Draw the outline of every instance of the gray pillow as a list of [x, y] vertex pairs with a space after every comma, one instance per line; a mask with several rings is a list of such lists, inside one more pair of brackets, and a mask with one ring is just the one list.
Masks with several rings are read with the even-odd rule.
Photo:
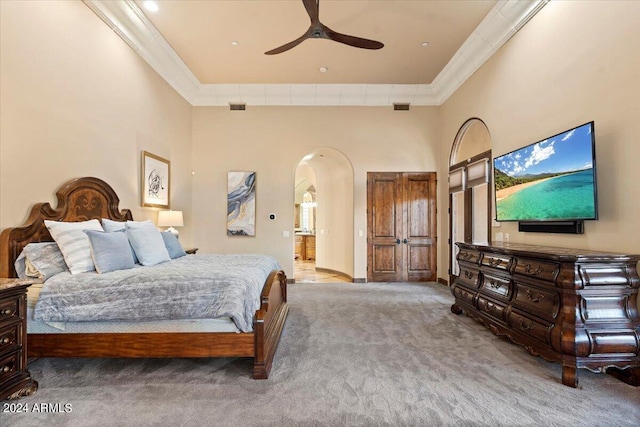
[[173, 233], [166, 231], [161, 233], [164, 240], [164, 243], [171, 259], [178, 258], [187, 255], [183, 248], [177, 237]]
[[164, 243], [161, 233], [151, 221], [144, 221], [142, 222], [125, 222], [126, 234], [131, 244], [140, 263], [144, 266], [149, 266], [158, 264], [167, 261], [171, 259]]
[[14, 264], [18, 277], [23, 279], [30, 277], [45, 280], [54, 275], [67, 270], [67, 266], [58, 245], [54, 242], [43, 242], [41, 243], [31, 243], [26, 245]]
[[[104, 230], [107, 232], [126, 231], [125, 222], [121, 221], [116, 221], [104, 218], [101, 220]], [[131, 247], [131, 251], [135, 264], [139, 264], [139, 261], [132, 246]]]
[[91, 247], [91, 254], [96, 270], [100, 274], [112, 271], [129, 269], [134, 267], [133, 256], [132, 258], [129, 242], [124, 231], [106, 232], [87, 230], [85, 232], [89, 239]]

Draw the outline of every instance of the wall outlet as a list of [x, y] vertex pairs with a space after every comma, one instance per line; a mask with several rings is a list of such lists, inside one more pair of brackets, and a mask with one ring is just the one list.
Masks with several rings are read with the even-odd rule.
[[290, 235], [289, 231], [287, 230], [285, 230], [282, 232], [282, 236], [285, 237], [289, 237]]
[[510, 239], [509, 237], [509, 233], [504, 233], [504, 237], [503, 241], [506, 243], [509, 243]]
[[495, 241], [500, 242], [504, 241], [503, 240], [503, 234], [505, 233], [500, 232], [496, 232], [495, 235]]

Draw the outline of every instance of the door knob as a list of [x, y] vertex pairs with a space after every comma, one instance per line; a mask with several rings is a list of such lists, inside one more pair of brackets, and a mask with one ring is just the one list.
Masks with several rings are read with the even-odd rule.
[[396, 241], [396, 245], [397, 243], [398, 245], [401, 243], [400, 239], [397, 239]]
[[406, 244], [410, 241], [409, 240], [405, 238], [403, 241], [404, 244]]

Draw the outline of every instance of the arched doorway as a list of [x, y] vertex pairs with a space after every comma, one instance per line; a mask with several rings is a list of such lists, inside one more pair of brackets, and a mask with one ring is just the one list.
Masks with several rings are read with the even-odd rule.
[[491, 139], [489, 131], [484, 122], [477, 118], [471, 118], [462, 125], [457, 134], [451, 150], [449, 164], [449, 190], [450, 222], [449, 226], [450, 244], [449, 256], [450, 274], [450, 284], [458, 274], [456, 260], [457, 250], [456, 242], [487, 244], [491, 241], [492, 202], [490, 189], [491, 181]]
[[314, 150], [303, 157], [298, 164], [295, 171], [294, 220], [294, 280], [306, 282], [337, 282], [352, 281], [354, 269], [353, 168], [347, 157], [336, 149], [324, 147]]

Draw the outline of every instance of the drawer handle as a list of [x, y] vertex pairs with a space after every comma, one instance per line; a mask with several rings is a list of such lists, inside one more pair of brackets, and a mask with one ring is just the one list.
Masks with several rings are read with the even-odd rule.
[[495, 304], [488, 302], [486, 306], [486, 311], [490, 313], [496, 311], [496, 307], [497, 308]]
[[532, 265], [530, 264], [526, 264], [524, 268], [527, 273], [531, 275], [537, 275], [543, 272], [544, 270], [545, 269], [539, 266], [538, 266], [534, 269]]
[[471, 253], [462, 252], [460, 255], [462, 259], [467, 260], [468, 260], [474, 257], [473, 256]]
[[494, 289], [499, 289], [501, 287], [501, 283], [497, 282], [494, 280], [490, 280], [490, 287]]
[[8, 309], [4, 309], [1, 313], [3, 315], [11, 315], [13, 314], [13, 310], [9, 308]]
[[533, 330], [535, 328], [535, 324], [532, 322], [527, 322], [523, 319], [521, 317], [519, 324], [520, 328], [527, 331]]
[[468, 271], [469, 270], [465, 270], [464, 273], [465, 278], [469, 279], [473, 279], [474, 275], [473, 273]]
[[3, 373], [9, 372], [11, 369], [12, 368], [8, 365], [4, 365], [0, 370]]
[[499, 266], [502, 262], [502, 260], [500, 259], [490, 258], [489, 261], [490, 266], [495, 267]]
[[538, 294], [534, 296], [534, 294], [530, 289], [526, 289], [525, 293], [526, 293], [527, 296], [532, 302], [537, 303], [544, 299], [544, 295], [540, 293], [536, 293]]
[[11, 338], [9, 337], [4, 337], [0, 340], [0, 344], [9, 344], [7, 343], [11, 342]]

